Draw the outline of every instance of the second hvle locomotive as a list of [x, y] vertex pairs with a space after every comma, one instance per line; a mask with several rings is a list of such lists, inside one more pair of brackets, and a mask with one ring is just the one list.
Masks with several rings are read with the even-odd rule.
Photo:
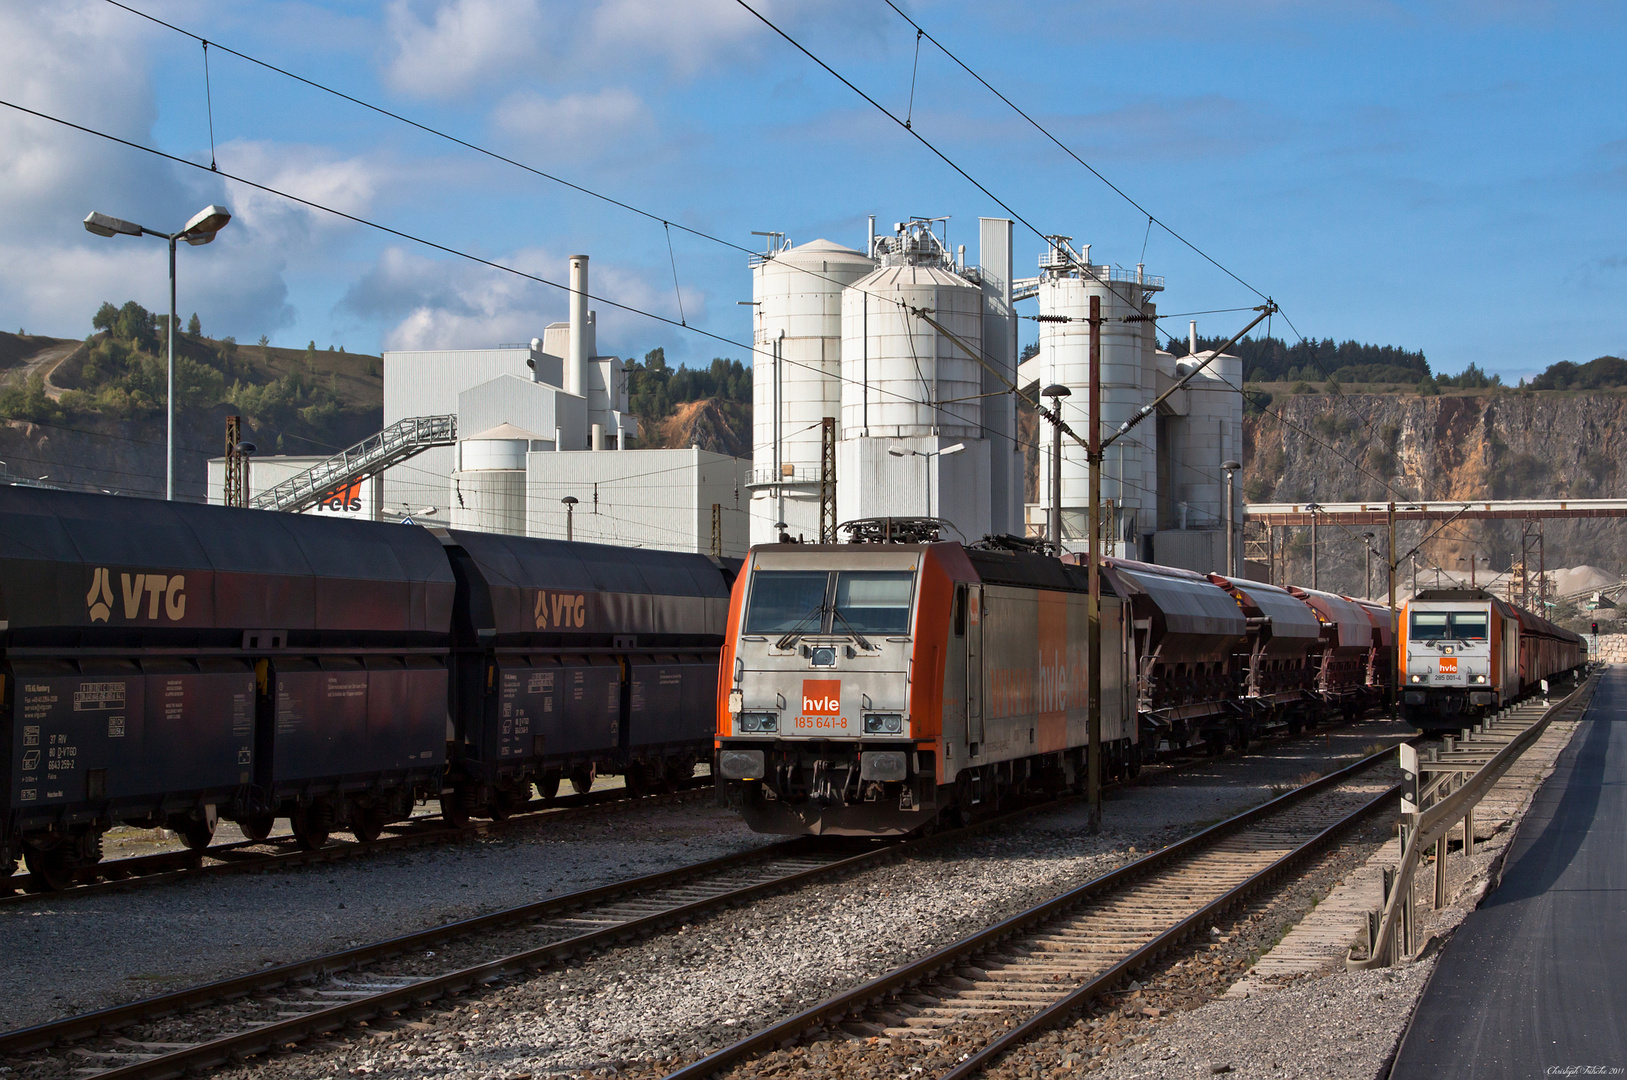
[[1482, 589], [1425, 589], [1407, 603], [1402, 622], [1405, 662], [1401, 700], [1406, 719], [1427, 730], [1457, 730], [1476, 717], [1494, 710], [1550, 681], [1575, 672], [1586, 662], [1584, 639]]
[[[962, 817], [1031, 781], [1061, 787], [1083, 777], [1087, 714], [1087, 576], [1084, 570], [1038, 554], [932, 543], [839, 546], [781, 545], [754, 549], [731, 600], [730, 629], [720, 666], [718, 771], [725, 797], [736, 796], [751, 827], [766, 832], [883, 835], [908, 833], [948, 811]], [[1137, 767], [1136, 715], [1123, 602], [1111, 594], [1102, 599], [1103, 654], [1112, 658], [1101, 673], [1104, 759], [1123, 770]]]

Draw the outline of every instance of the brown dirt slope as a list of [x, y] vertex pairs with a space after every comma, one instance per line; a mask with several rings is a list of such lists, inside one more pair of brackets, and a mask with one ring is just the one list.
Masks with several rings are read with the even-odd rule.
[[709, 397], [702, 400], [680, 404], [673, 415], [654, 425], [649, 425], [642, 445], [654, 447], [679, 448], [694, 446], [701, 449], [737, 457], [750, 457], [752, 452], [750, 440], [750, 406]]

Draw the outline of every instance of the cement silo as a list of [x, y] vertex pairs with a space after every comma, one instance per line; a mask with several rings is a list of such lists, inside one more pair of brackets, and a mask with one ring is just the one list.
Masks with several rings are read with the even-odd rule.
[[819, 481], [822, 419], [842, 415], [841, 364], [843, 289], [873, 271], [876, 263], [863, 253], [822, 239], [797, 246], [787, 245], [753, 258], [754, 346], [753, 466], [751, 476], [751, 543], [772, 542], [777, 536], [776, 523], [784, 521], [789, 535], [817, 538], [819, 530]]
[[882, 265], [845, 291], [842, 309], [841, 443], [838, 452], [844, 487], [838, 494], [841, 519], [881, 516], [936, 516], [952, 521], [969, 540], [991, 528], [990, 455], [982, 418], [983, 367], [966, 349], [982, 347], [984, 296], [978, 273], [954, 258], [931, 220], [917, 219], [896, 226], [896, 236], [876, 239], [874, 253]]
[[533, 440], [543, 440], [542, 436], [505, 423], [460, 441], [456, 448], [456, 468], [453, 473], [449, 495], [450, 523], [455, 528], [520, 535], [527, 533], [526, 504], [527, 489], [526, 456]]
[[[1089, 432], [1088, 393], [1090, 378], [1090, 302], [1099, 297], [1101, 318], [1100, 417], [1096, 418], [1105, 439], [1153, 397], [1155, 343], [1152, 296], [1163, 288], [1163, 278], [1103, 265], [1090, 265], [1088, 246], [1076, 253], [1067, 237], [1051, 237], [1047, 253], [1041, 259], [1038, 283], [1040, 388], [1060, 383], [1072, 392], [1062, 400], [1062, 417], [1083, 438]], [[1103, 465], [1100, 496], [1114, 507], [1104, 535], [1107, 554], [1139, 558], [1139, 536], [1155, 531], [1156, 440], [1153, 423], [1145, 422], [1108, 449]], [[1066, 438], [1063, 444], [1061, 486], [1064, 544], [1071, 549], [1084, 546], [1088, 533], [1088, 472], [1085, 448]], [[1044, 521], [1051, 502], [1051, 448], [1048, 425], [1040, 451], [1039, 504], [1030, 512], [1030, 520]]]

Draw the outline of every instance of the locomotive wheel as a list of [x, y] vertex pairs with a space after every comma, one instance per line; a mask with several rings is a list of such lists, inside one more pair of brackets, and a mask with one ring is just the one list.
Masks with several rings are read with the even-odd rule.
[[962, 773], [957, 780], [954, 805], [947, 811], [949, 824], [953, 827], [964, 828], [970, 825], [973, 819], [973, 806], [974, 788], [970, 773]]
[[544, 774], [537, 783], [538, 793], [545, 802], [551, 802], [557, 797], [562, 778], [560, 773], [556, 771]]
[[591, 790], [596, 778], [596, 766], [590, 764], [575, 767], [570, 774], [570, 782], [573, 790], [578, 794], [586, 794]]
[[202, 817], [194, 818], [188, 815], [177, 815], [170, 818], [166, 824], [190, 850], [199, 851], [207, 849], [213, 840], [215, 825]]
[[241, 831], [247, 839], [257, 842], [262, 842], [268, 839], [275, 825], [275, 815], [271, 813], [248, 815], [238, 823]]
[[357, 840], [365, 843], [377, 840], [382, 833], [386, 823], [384, 809], [377, 807], [366, 807], [355, 812], [350, 823], [350, 830]]
[[316, 799], [306, 806], [297, 808], [290, 817], [290, 824], [299, 847], [303, 850], [317, 850], [326, 844], [335, 821], [333, 806], [325, 799]]

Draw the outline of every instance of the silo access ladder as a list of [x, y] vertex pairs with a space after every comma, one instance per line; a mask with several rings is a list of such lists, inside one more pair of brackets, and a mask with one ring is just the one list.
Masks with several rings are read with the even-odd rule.
[[407, 418], [390, 425], [377, 434], [253, 496], [249, 505], [254, 508], [299, 513], [319, 503], [332, 491], [373, 475], [431, 448], [456, 445], [456, 415]]

